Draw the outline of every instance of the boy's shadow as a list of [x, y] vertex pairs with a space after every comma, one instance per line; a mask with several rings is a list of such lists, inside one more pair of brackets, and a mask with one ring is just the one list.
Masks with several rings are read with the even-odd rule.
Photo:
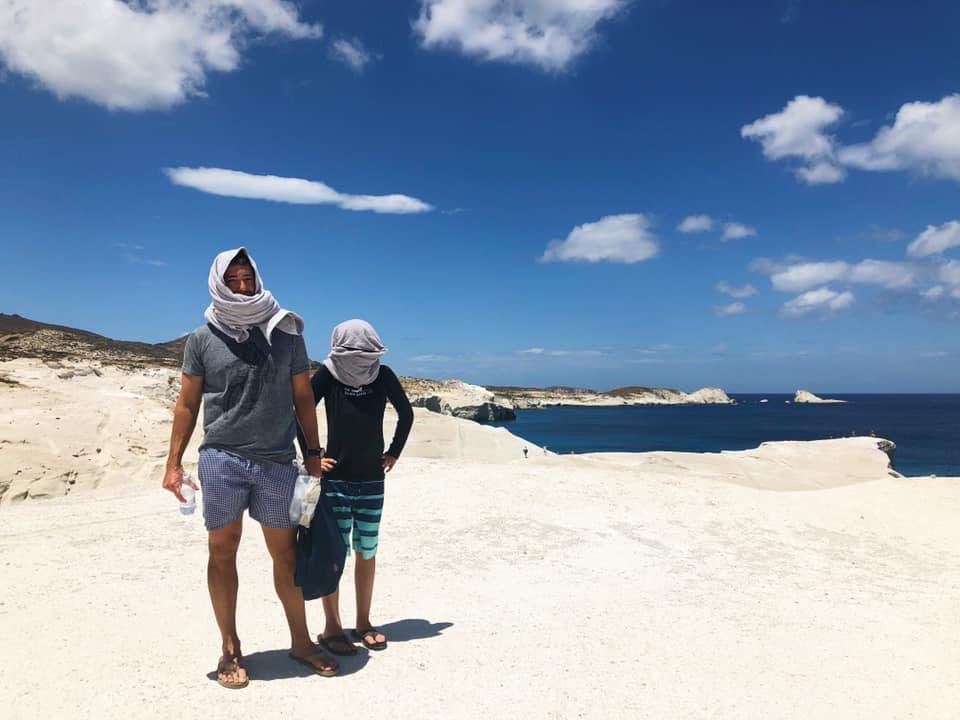
[[[296, 678], [306, 678], [316, 675], [306, 667], [290, 659], [286, 649], [254, 652], [245, 657], [246, 667], [252, 682]], [[424, 619], [405, 619], [378, 626], [390, 642], [406, 642], [439, 636], [445, 630], [454, 624], [450, 622], [432, 623]], [[371, 652], [361, 645], [357, 643], [357, 654], [353, 656], [334, 656], [340, 667], [337, 677], [345, 676], [358, 672], [369, 662]], [[216, 681], [217, 676], [216, 670], [206, 674], [211, 681]]]
[[441, 635], [443, 631], [454, 625], [450, 622], [432, 623], [424, 619], [406, 619], [395, 621], [378, 626], [390, 642], [404, 642], [429, 638]]

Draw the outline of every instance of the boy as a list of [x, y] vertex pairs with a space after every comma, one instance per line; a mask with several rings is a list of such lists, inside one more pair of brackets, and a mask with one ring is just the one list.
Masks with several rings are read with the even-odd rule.
[[[373, 327], [363, 320], [348, 320], [333, 329], [330, 354], [311, 380], [315, 401], [324, 400], [328, 435], [326, 454], [336, 464], [323, 477], [323, 491], [331, 500], [345, 544], [355, 552], [356, 623], [352, 638], [371, 650], [384, 650], [388, 640], [370, 620], [379, 526], [384, 496], [384, 477], [395, 465], [412, 427], [413, 412], [407, 396], [393, 371], [378, 361], [387, 351]], [[317, 642], [335, 655], [354, 655], [358, 651], [344, 633], [339, 612], [339, 591], [322, 598], [327, 626]], [[393, 440], [384, 453], [383, 422], [385, 407], [388, 400], [397, 411], [399, 419]]]

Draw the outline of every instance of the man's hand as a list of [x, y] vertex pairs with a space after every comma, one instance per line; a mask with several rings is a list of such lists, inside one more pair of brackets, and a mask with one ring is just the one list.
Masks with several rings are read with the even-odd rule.
[[179, 466], [169, 467], [166, 469], [162, 484], [163, 489], [169, 490], [176, 496], [179, 502], [184, 503], [186, 502], [185, 498], [181, 495], [181, 485], [185, 482], [195, 490], [199, 490], [198, 486], [191, 480], [185, 477], [183, 467]]
[[382, 466], [385, 472], [390, 472], [393, 468], [397, 461], [397, 458], [387, 454], [382, 456]]

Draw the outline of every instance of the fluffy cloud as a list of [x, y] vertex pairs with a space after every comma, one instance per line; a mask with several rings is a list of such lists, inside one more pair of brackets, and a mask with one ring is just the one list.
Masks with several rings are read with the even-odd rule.
[[894, 290], [902, 290], [915, 286], [921, 273], [920, 267], [910, 263], [867, 259], [852, 265], [843, 261], [819, 262], [804, 262], [783, 266], [778, 266], [772, 270], [771, 279], [774, 290], [786, 292], [799, 292], [832, 282], [842, 281], [859, 284], [871, 284]]
[[718, 292], [728, 295], [733, 298], [742, 299], [748, 298], [756, 294], [757, 290], [752, 285], [748, 284], [740, 288], [731, 285], [724, 281], [722, 281], [715, 286]]
[[920, 258], [942, 253], [948, 249], [960, 246], [960, 221], [951, 221], [939, 226], [929, 225], [907, 248], [908, 256]]
[[846, 176], [846, 171], [842, 168], [828, 161], [820, 161], [810, 166], [799, 168], [795, 171], [797, 176], [802, 180], [811, 185], [824, 184], [831, 184], [843, 181]]
[[432, 206], [418, 199], [403, 195], [353, 195], [340, 193], [324, 183], [295, 178], [251, 174], [239, 171], [214, 168], [198, 168], [178, 167], [163, 170], [173, 183], [220, 196], [265, 200], [298, 204], [332, 204], [348, 210], [400, 214], [429, 212]]
[[563, 70], [575, 59], [589, 49], [596, 39], [598, 23], [613, 17], [627, 5], [630, 0], [420, 0], [420, 14], [413, 24], [424, 48], [452, 47], [467, 55], [490, 61], [500, 61], [533, 65], [549, 71]]
[[685, 218], [680, 224], [677, 229], [683, 233], [696, 233], [709, 231], [713, 228], [714, 222], [713, 218], [707, 215], [693, 215]]
[[850, 268], [848, 279], [851, 283], [870, 284], [879, 285], [887, 289], [900, 290], [913, 287], [917, 282], [920, 269], [912, 263], [884, 261], [866, 259]]
[[846, 262], [836, 261], [834, 262], [806, 262], [794, 264], [775, 271], [771, 276], [771, 281], [774, 289], [783, 292], [798, 292], [834, 281], [846, 278], [850, 266]]
[[928, 300], [933, 301], [939, 300], [944, 295], [946, 291], [944, 287], [940, 285], [936, 285], [922, 292], [921, 296]]
[[134, 111], [169, 108], [192, 96], [202, 95], [208, 72], [231, 72], [239, 66], [244, 45], [253, 36], [270, 33], [297, 39], [321, 37], [321, 26], [301, 22], [295, 5], [287, 0], [141, 0], [135, 3], [118, 0], [5, 0], [0, 3], [0, 62], [12, 72], [29, 77], [61, 98], [77, 97], [114, 109]]
[[530, 354], [537, 355], [545, 352], [544, 348], [535, 347], [529, 348], [524, 350], [518, 351], [518, 354]]
[[939, 267], [937, 276], [940, 281], [954, 288], [960, 288], [960, 261], [952, 260]]
[[826, 287], [806, 292], [784, 303], [781, 310], [783, 316], [791, 318], [799, 318], [813, 313], [828, 314], [841, 310], [849, 308], [854, 300], [854, 294], [848, 291], [839, 293]]
[[843, 116], [844, 112], [840, 106], [830, 104], [821, 97], [797, 96], [780, 112], [769, 115], [743, 127], [740, 136], [760, 142], [765, 156], [771, 160], [800, 157], [807, 165], [795, 171], [800, 179], [810, 184], [835, 183], [845, 179], [847, 168], [875, 171], [905, 170], [928, 176], [960, 181], [960, 94], [953, 94], [934, 102], [911, 102], [901, 106], [892, 125], [882, 127], [869, 142], [843, 146], [838, 143], [825, 131]]
[[575, 227], [565, 240], [552, 240], [541, 258], [541, 262], [570, 261], [635, 263], [654, 258], [659, 252], [658, 240], [651, 230], [652, 221], [644, 214], [623, 214], [605, 217], [593, 223], [588, 223]]
[[742, 314], [746, 312], [746, 305], [743, 303], [738, 301], [726, 305], [718, 306], [714, 306], [713, 310], [716, 315], [720, 317], [727, 317]]
[[720, 240], [726, 241], [734, 239], [740, 239], [752, 236], [756, 236], [757, 232], [755, 228], [736, 222], [730, 222], [725, 224]]
[[771, 160], [778, 160], [786, 158], [799, 158], [806, 162], [806, 166], [795, 171], [801, 179], [811, 184], [833, 182], [844, 179], [844, 171], [834, 163], [835, 152], [833, 138], [826, 133], [826, 129], [838, 122], [845, 112], [839, 106], [830, 104], [822, 98], [799, 95], [789, 102], [783, 110], [766, 116], [741, 128], [741, 137], [754, 140], [760, 143], [765, 157]]
[[916, 102], [904, 104], [897, 113], [893, 126], [882, 127], [873, 139], [866, 143], [848, 146], [840, 150], [839, 159], [845, 165], [873, 171], [908, 170], [921, 174], [960, 181], [960, 94], [954, 94], [934, 103]]
[[330, 56], [334, 59], [348, 66], [354, 71], [361, 74], [368, 64], [375, 59], [374, 55], [364, 47], [362, 43], [357, 39], [350, 40], [346, 39], [339, 39], [334, 41], [330, 48]]

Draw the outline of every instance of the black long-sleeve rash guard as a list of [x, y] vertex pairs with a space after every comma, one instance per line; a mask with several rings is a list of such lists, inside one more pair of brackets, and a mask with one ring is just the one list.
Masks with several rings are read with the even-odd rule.
[[[313, 376], [311, 381], [316, 403], [324, 399], [327, 424], [326, 456], [337, 460], [337, 465], [325, 476], [333, 479], [356, 480], [370, 480], [383, 479], [382, 455], [386, 454], [398, 458], [406, 442], [413, 423], [413, 409], [394, 371], [382, 364], [377, 377], [371, 384], [356, 388], [344, 385], [335, 379], [326, 366], [322, 366]], [[391, 444], [384, 454], [383, 422], [386, 403], [388, 399], [398, 413], [398, 424]]]

